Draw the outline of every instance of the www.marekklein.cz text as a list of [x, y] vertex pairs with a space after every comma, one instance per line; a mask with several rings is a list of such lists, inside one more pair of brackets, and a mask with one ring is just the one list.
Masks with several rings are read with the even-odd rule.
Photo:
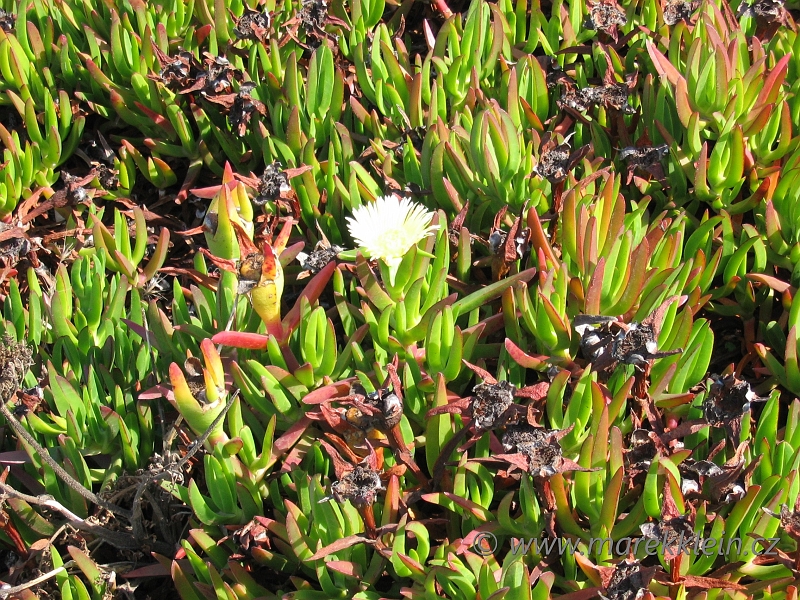
[[691, 536], [681, 534], [678, 538], [670, 540], [665, 536], [661, 538], [647, 537], [625, 537], [615, 540], [608, 538], [590, 538], [586, 552], [582, 549], [580, 540], [574, 540], [561, 538], [553, 539], [527, 538], [512, 538], [510, 542], [512, 554], [527, 554], [532, 548], [536, 554], [547, 555], [556, 552], [562, 555], [569, 553], [592, 554], [600, 554], [606, 551], [616, 556], [637, 555], [642, 546], [646, 555], [655, 555], [660, 547], [673, 549], [673, 554], [716, 555], [727, 555], [733, 552], [738, 555], [745, 549], [745, 555], [768, 556], [778, 554], [776, 547], [781, 538], [764, 538], [743, 540], [737, 537], [727, 539], [703, 538], [698, 534]]

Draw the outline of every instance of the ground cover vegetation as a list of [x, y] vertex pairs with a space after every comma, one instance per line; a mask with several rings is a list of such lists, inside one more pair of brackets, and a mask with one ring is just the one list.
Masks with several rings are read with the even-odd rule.
[[[735, 5], [722, 1], [438, 0], [154, 0], [0, 0], [0, 441], [0, 553], [4, 598], [361, 599], [733, 598], [796, 599], [800, 564], [800, 143], [800, 41], [790, 5], [771, 0]], [[519, 550], [519, 540], [572, 541], [579, 552]], [[595, 543], [598, 538], [659, 540], [656, 552]], [[683, 552], [680, 536], [715, 541], [716, 552]]]

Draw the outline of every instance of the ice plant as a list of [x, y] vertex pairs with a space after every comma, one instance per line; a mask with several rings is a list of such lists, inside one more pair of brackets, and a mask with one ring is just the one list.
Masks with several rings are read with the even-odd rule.
[[[185, 364], [186, 375], [176, 363], [170, 364], [169, 375], [173, 390], [168, 399], [179, 411], [195, 434], [200, 435], [205, 432], [224, 408], [226, 400], [223, 366], [219, 355], [211, 340], [207, 338], [201, 342], [201, 349], [204, 359], [205, 369], [197, 358], [189, 358]], [[227, 441], [229, 437], [224, 433], [222, 423], [218, 423], [208, 438], [209, 446]]]
[[373, 204], [360, 207], [353, 212], [353, 216], [347, 218], [349, 232], [368, 258], [382, 260], [389, 269], [390, 283], [394, 286], [394, 279], [402, 259], [410, 249], [437, 229], [438, 225], [430, 224], [434, 214], [407, 198], [401, 199], [395, 196], [377, 197]]
[[254, 309], [264, 322], [270, 334], [282, 340], [284, 332], [280, 315], [280, 303], [284, 286], [283, 269], [278, 259], [279, 254], [284, 250], [294, 221], [290, 220], [285, 223], [275, 242], [265, 241], [260, 250], [250, 239], [247, 232], [237, 223], [232, 223], [238, 243], [240, 260], [236, 261], [223, 259], [208, 252], [204, 252], [212, 262], [222, 269], [236, 273], [239, 279], [238, 293], [249, 296]]

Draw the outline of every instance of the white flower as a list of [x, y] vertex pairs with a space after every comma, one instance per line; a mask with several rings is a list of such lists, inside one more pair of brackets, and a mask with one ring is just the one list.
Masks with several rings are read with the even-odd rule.
[[414, 203], [408, 198], [401, 199], [396, 196], [378, 197], [374, 203], [362, 206], [355, 210], [352, 217], [347, 217], [349, 233], [369, 258], [381, 259], [392, 270], [396, 269], [404, 257], [412, 247], [438, 229], [438, 225], [430, 225], [434, 214], [426, 210], [424, 206]]

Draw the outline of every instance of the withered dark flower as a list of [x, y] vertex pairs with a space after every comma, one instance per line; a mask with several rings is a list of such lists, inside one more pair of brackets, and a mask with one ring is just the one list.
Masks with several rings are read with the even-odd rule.
[[[15, 236], [0, 242], [0, 257], [10, 259], [14, 261], [27, 254], [31, 248], [31, 242], [24, 233], [20, 230], [16, 232]], [[0, 222], [0, 234], [16, 229], [13, 225]]]
[[784, 0], [758, 0], [750, 5], [746, 0], [740, 4], [738, 11], [739, 16], [749, 16], [760, 20], [766, 23], [784, 23], [787, 19], [787, 13]]
[[[399, 426], [402, 419], [404, 408], [402, 385], [397, 373], [399, 363], [396, 355], [394, 360], [386, 366], [387, 378], [375, 392], [368, 393], [360, 382], [351, 384], [348, 395], [327, 400], [320, 404], [321, 410], [317, 418], [326, 422], [333, 430], [342, 434], [344, 439], [340, 442], [352, 453], [352, 448], [368, 448], [373, 455], [369, 439], [383, 436], [375, 436], [376, 431], [385, 435], [400, 466], [410, 469], [418, 481], [427, 486], [427, 479], [414, 460], [404, 440]], [[329, 403], [335, 401], [344, 407], [332, 408]], [[371, 464], [374, 469], [378, 463]]]
[[643, 429], [637, 429], [631, 432], [630, 442], [630, 446], [625, 455], [625, 460], [627, 464], [632, 465], [640, 463], [645, 463], [649, 467], [650, 463], [657, 455], [657, 448], [655, 443], [650, 436], [650, 431]]
[[695, 535], [693, 525], [695, 513], [691, 505], [688, 506], [689, 510], [685, 515], [681, 513], [674, 499], [670, 485], [667, 481], [664, 486], [664, 492], [660, 523], [645, 523], [639, 526], [644, 537], [662, 542], [665, 560], [670, 561], [679, 556], [682, 552], [695, 548], [697, 539]]
[[663, 7], [663, 15], [665, 24], [672, 27], [682, 20], [688, 22], [696, 7], [695, 1], [688, 2], [684, 0], [667, 0]]
[[623, 160], [627, 163], [626, 172], [627, 176], [626, 181], [626, 185], [630, 183], [633, 179], [634, 172], [639, 169], [646, 172], [660, 181], [665, 179], [663, 168], [660, 163], [669, 152], [669, 146], [666, 144], [655, 146], [650, 145], [647, 140], [640, 140], [640, 145], [623, 148], [619, 153], [619, 158]]
[[271, 24], [271, 19], [268, 12], [261, 12], [253, 10], [246, 6], [245, 13], [236, 23], [234, 30], [236, 37], [241, 40], [264, 41]]
[[15, 15], [4, 10], [0, 8], [0, 28], [5, 32], [10, 33], [14, 31], [16, 22], [16, 17]]
[[615, 337], [611, 352], [612, 358], [625, 364], [642, 364], [651, 359], [677, 354], [681, 350], [676, 350], [663, 353], [658, 352], [655, 330], [652, 325], [632, 323], [627, 330], [620, 331]]
[[184, 370], [186, 375], [185, 379], [192, 396], [202, 403], [207, 401], [206, 392], [206, 386], [203, 366], [201, 360], [197, 357], [189, 357], [184, 362]]
[[549, 139], [542, 144], [540, 157], [538, 164], [534, 167], [534, 171], [537, 175], [546, 179], [552, 183], [556, 183], [565, 180], [570, 170], [585, 156], [589, 149], [588, 145], [581, 148], [573, 153], [569, 141], [573, 134], [565, 138], [563, 143], [557, 144], [555, 140]]
[[[462, 359], [465, 365], [484, 381], [476, 386], [472, 395], [429, 410], [427, 414], [428, 418], [444, 413], [456, 413], [473, 417], [470, 425], [460, 430], [450, 439], [442, 450], [434, 468], [434, 482], [438, 484], [444, 472], [445, 463], [453, 452], [465, 438], [469, 438], [462, 451], [478, 440], [489, 430], [505, 425], [520, 422], [520, 418], [527, 418], [529, 425], [535, 425], [536, 416], [540, 411], [534, 404], [546, 397], [550, 384], [546, 381], [519, 389], [509, 382], [499, 382], [487, 371]], [[533, 401], [528, 407], [513, 403], [514, 397], [524, 397]]]
[[795, 503], [794, 510], [790, 510], [786, 504], [782, 505], [779, 514], [763, 506], [762, 510], [773, 517], [780, 519], [782, 529], [791, 537], [800, 543], [800, 495]]
[[526, 201], [508, 233], [501, 229], [502, 221], [507, 211], [507, 206], [503, 207], [495, 217], [492, 230], [486, 242], [492, 255], [492, 272], [494, 280], [498, 281], [506, 275], [515, 261], [523, 259], [530, 252], [530, 241], [532, 233], [530, 228], [522, 228], [523, 216], [527, 209]]
[[555, 58], [551, 58], [546, 65], [546, 84], [549, 89], [555, 88], [559, 84], [571, 86], [575, 86], [575, 80], [566, 74]]
[[604, 594], [598, 594], [604, 600], [637, 600], [644, 595], [655, 573], [656, 567], [643, 568], [638, 560], [627, 560], [617, 564], [614, 568], [606, 567], [600, 568], [604, 590]]
[[299, 16], [302, 26], [307, 33], [322, 29], [328, 18], [328, 9], [326, 0], [303, 0], [302, 7]]
[[169, 87], [179, 88], [188, 87], [190, 81], [194, 81], [203, 73], [203, 69], [202, 65], [191, 52], [185, 51], [179, 51], [175, 57], [169, 57], [156, 48], [159, 59], [162, 65], [162, 69], [158, 77], [163, 83]]
[[542, 444], [524, 444], [519, 448], [519, 452], [527, 457], [528, 461], [528, 469], [531, 474], [542, 477], [549, 477], [558, 473], [563, 459], [561, 446], [555, 441], [551, 439], [550, 443]]
[[633, 114], [637, 111], [629, 104], [628, 99], [631, 93], [631, 89], [627, 83], [612, 83], [601, 86], [582, 88], [569, 88], [561, 97], [559, 104], [580, 111], [587, 111], [593, 106], [601, 105], [627, 114]]
[[617, 34], [617, 28], [627, 24], [627, 18], [623, 9], [613, 0], [598, 0], [600, 1], [589, 5], [589, 14], [584, 24], [587, 29], [599, 30], [610, 35], [616, 40]]
[[101, 186], [106, 190], [114, 190], [119, 186], [118, 171], [110, 168], [106, 164], [98, 163], [95, 167], [96, 175]]
[[354, 404], [345, 413], [345, 420], [355, 427], [363, 431], [377, 427], [385, 431], [392, 428], [400, 422], [403, 414], [403, 404], [399, 397], [387, 387], [368, 393], [359, 382], [352, 386], [351, 395], [354, 399], [350, 401]]
[[266, 166], [263, 174], [260, 179], [258, 190], [258, 196], [253, 199], [253, 204], [257, 206], [262, 206], [268, 202], [277, 200], [282, 194], [291, 191], [288, 175], [283, 170], [280, 161], [276, 161]]
[[630, 164], [643, 167], [648, 167], [656, 164], [664, 158], [669, 152], [669, 146], [666, 144], [656, 146], [632, 147], [627, 147], [621, 150], [619, 154], [620, 158]]
[[241, 79], [241, 73], [233, 67], [227, 58], [213, 55], [205, 53], [206, 58], [204, 62], [206, 66], [205, 77], [205, 84], [200, 88], [202, 92], [210, 95], [215, 94], [228, 93], [232, 88], [232, 81], [235, 79]]
[[315, 274], [322, 270], [327, 264], [336, 259], [337, 255], [345, 249], [337, 245], [330, 245], [321, 240], [316, 245], [314, 250], [310, 255], [303, 252], [298, 254], [297, 258], [300, 263], [302, 268], [310, 273]]
[[265, 117], [267, 113], [264, 103], [252, 97], [251, 93], [257, 84], [250, 82], [240, 84], [239, 92], [234, 96], [233, 105], [230, 111], [229, 119], [234, 130], [241, 137], [245, 135], [249, 124], [254, 113], [258, 113]]
[[741, 420], [750, 410], [752, 402], [762, 402], [768, 400], [757, 396], [751, 389], [747, 381], [737, 379], [732, 373], [723, 377], [712, 375], [713, 382], [703, 403], [703, 409], [704, 415], [709, 424], [715, 427], [728, 429], [734, 439], [739, 440], [736, 432], [741, 430]]
[[[405, 466], [397, 465], [384, 474], [378, 470], [378, 458], [372, 446], [367, 442], [369, 454], [354, 467], [343, 459], [335, 447], [321, 439], [320, 444], [326, 449], [331, 459], [338, 480], [331, 485], [331, 496], [326, 496], [318, 501], [325, 502], [335, 499], [338, 503], [348, 500], [356, 507], [364, 521], [366, 533], [372, 539], [377, 538], [377, 530], [372, 506], [376, 499], [379, 491], [383, 490], [382, 477], [390, 477], [394, 475], [401, 475], [405, 470]], [[351, 451], [338, 438], [330, 437], [331, 441], [344, 448], [354, 458]]]
[[88, 185], [96, 176], [96, 170], [93, 169], [89, 174], [83, 177], [75, 176], [62, 169], [61, 174], [61, 178], [65, 184], [65, 189], [60, 192], [65, 194], [66, 199], [70, 202], [78, 204], [85, 202], [94, 196], [94, 190], [87, 190], [84, 186]]
[[520, 389], [506, 381], [498, 381], [485, 370], [464, 360], [466, 366], [480, 377], [484, 381], [473, 388], [473, 396], [465, 398], [438, 409], [433, 409], [428, 413], [430, 417], [442, 411], [451, 413], [455, 407], [469, 407], [470, 413], [473, 419], [473, 425], [476, 435], [481, 435], [484, 431], [510, 423], [516, 423], [522, 415], [530, 415], [530, 409], [513, 403], [513, 398], [518, 397], [528, 398], [534, 401], [540, 400], [546, 396], [550, 384], [544, 382]]
[[503, 448], [508, 454], [495, 454], [489, 460], [502, 460], [513, 466], [509, 473], [514, 467], [526, 472], [535, 477], [548, 478], [558, 473], [573, 471], [590, 471], [598, 469], [589, 469], [582, 467], [575, 462], [563, 456], [560, 440], [571, 432], [573, 427], [563, 430], [553, 430], [533, 426], [528, 423], [520, 423], [508, 427], [502, 439]]
[[534, 172], [541, 177], [545, 178], [552, 182], [555, 182], [566, 178], [570, 158], [571, 148], [567, 142], [556, 146], [554, 141], [552, 147], [544, 148], [538, 164], [534, 168]]
[[0, 342], [0, 401], [5, 402], [18, 390], [27, 372], [33, 364], [33, 349], [24, 342], [17, 342], [7, 333]]
[[[290, 38], [307, 51], [312, 51], [320, 46], [325, 41], [336, 48], [336, 36], [324, 30], [328, 26], [336, 26], [349, 30], [350, 26], [340, 18], [329, 14], [326, 0], [303, 0], [301, 9], [294, 17], [283, 23], [282, 28], [286, 30], [286, 34], [278, 44], [282, 47]], [[297, 36], [299, 28], [305, 33], [305, 42], [301, 41]]]
[[14, 415], [19, 418], [31, 412], [36, 412], [40, 405], [44, 399], [44, 392], [41, 386], [38, 385], [31, 388], [18, 391], [17, 396], [17, 403], [14, 409]]
[[687, 514], [661, 520], [659, 523], [645, 523], [640, 526], [640, 530], [645, 538], [662, 542], [664, 546], [664, 558], [669, 561], [675, 558], [684, 550], [690, 550], [695, 548], [695, 532], [690, 518]]
[[657, 342], [664, 316], [669, 305], [680, 298], [674, 295], [668, 299], [640, 324], [635, 322], [628, 324], [611, 317], [584, 315], [578, 315], [574, 320], [575, 329], [581, 336], [581, 348], [585, 358], [592, 362], [597, 370], [605, 370], [619, 363], [637, 365], [644, 365], [650, 361], [680, 353], [683, 350], [659, 351]]
[[513, 403], [514, 394], [516, 390], [514, 385], [506, 381], [499, 381], [492, 383], [483, 382], [473, 388], [474, 395], [471, 407], [472, 414], [476, 429], [485, 430], [491, 429], [498, 424], [500, 418]]
[[629, 448], [624, 451], [625, 473], [631, 486], [644, 483], [644, 479], [649, 471], [653, 460], [658, 456], [658, 448], [653, 440], [650, 436], [650, 432], [643, 429], [635, 429], [631, 434]]
[[335, 500], [339, 502], [350, 500], [353, 505], [360, 508], [373, 504], [377, 498], [378, 492], [384, 489], [378, 472], [370, 468], [359, 465], [343, 474], [341, 478], [331, 486], [331, 492]]
[[744, 451], [747, 447], [747, 442], [743, 442], [738, 448], [734, 456], [721, 467], [710, 460], [692, 461], [685, 461], [680, 465], [682, 489], [684, 494], [705, 491], [713, 502], [727, 504], [735, 502], [744, 497], [749, 486], [750, 475], [760, 462], [758, 458], [745, 467]]
[[232, 92], [232, 84], [234, 80], [241, 82], [244, 76], [239, 70], [234, 68], [226, 58], [204, 53], [205, 58], [202, 63], [196, 59], [192, 53], [185, 51], [181, 51], [174, 57], [170, 57], [157, 48], [156, 53], [162, 65], [162, 69], [159, 75], [150, 75], [154, 79], [159, 80], [169, 87], [177, 90], [179, 94], [186, 94], [194, 92], [199, 92], [207, 98], [222, 94], [228, 94]]
[[519, 423], [508, 426], [503, 436], [501, 442], [505, 451], [510, 452], [518, 451], [524, 445], [537, 445], [544, 444], [558, 430], [553, 430], [541, 427], [535, 427], [525, 423]]
[[243, 527], [235, 531], [232, 535], [232, 539], [237, 546], [246, 552], [251, 552], [253, 548], [270, 549], [272, 546], [269, 531], [270, 524], [277, 523], [272, 519], [261, 516], [257, 516]]

